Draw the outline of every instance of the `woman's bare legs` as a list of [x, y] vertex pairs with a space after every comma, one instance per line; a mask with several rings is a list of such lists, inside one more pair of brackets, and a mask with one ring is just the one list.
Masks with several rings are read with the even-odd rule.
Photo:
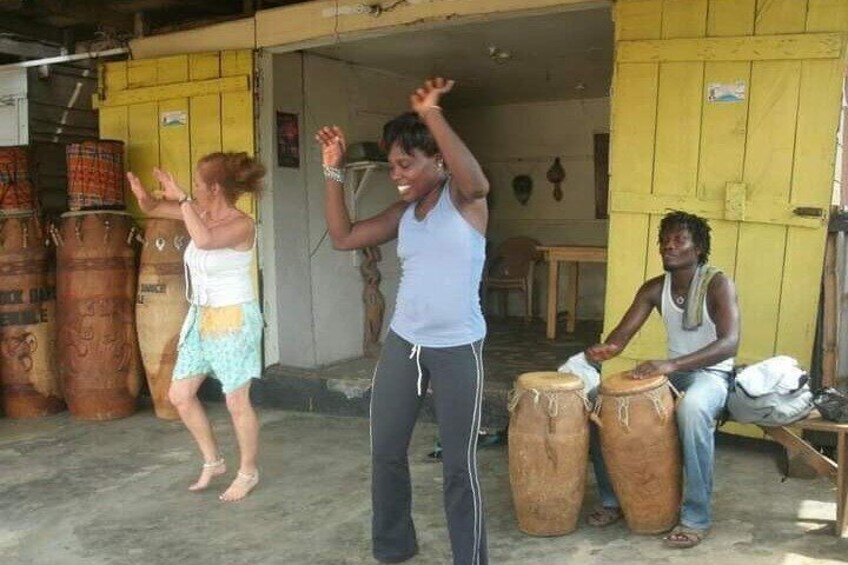
[[189, 487], [189, 490], [196, 491], [205, 489], [213, 478], [225, 473], [226, 469], [223, 458], [221, 458], [211, 426], [201, 402], [197, 397], [197, 391], [206, 377], [201, 375], [194, 377], [172, 381], [169, 391], [169, 399], [176, 408], [183, 422], [194, 438], [202, 454], [204, 462], [201, 473], [197, 481]]
[[228, 488], [220, 497], [221, 501], [232, 502], [243, 499], [258, 483], [257, 457], [258, 447], [258, 434], [259, 426], [257, 416], [249, 398], [250, 381], [244, 385], [226, 395], [226, 404], [231, 415], [240, 451], [240, 467], [236, 477]]

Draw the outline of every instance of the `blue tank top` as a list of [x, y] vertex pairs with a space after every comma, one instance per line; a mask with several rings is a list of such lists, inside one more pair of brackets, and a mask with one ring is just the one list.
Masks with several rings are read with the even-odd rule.
[[428, 347], [451, 347], [476, 342], [486, 336], [486, 325], [481, 310], [479, 290], [485, 257], [485, 237], [470, 224], [455, 207], [450, 194], [450, 185], [446, 184], [435, 207], [420, 221], [415, 216], [415, 204], [409, 205], [400, 219], [397, 251], [401, 265], [401, 276], [394, 315], [390, 327], [398, 335], [412, 344]]

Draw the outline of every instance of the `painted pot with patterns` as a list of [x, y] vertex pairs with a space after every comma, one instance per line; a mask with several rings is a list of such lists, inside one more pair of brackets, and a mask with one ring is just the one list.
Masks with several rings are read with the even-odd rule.
[[69, 409], [73, 417], [86, 420], [106, 420], [124, 417], [134, 413], [141, 383], [140, 362], [135, 327], [134, 306], [137, 282], [136, 253], [133, 245], [137, 230], [131, 217], [124, 212], [69, 212], [62, 215], [59, 226], [51, 230], [57, 245], [57, 267], [58, 355], [61, 377]]
[[12, 146], [10, 147], [0, 147], [0, 213], [11, 214], [29, 212], [36, 209], [34, 187], [31, 179], [30, 164], [30, 151], [28, 146]]
[[668, 531], [677, 524], [682, 494], [682, 477], [681, 452], [675, 415], [675, 401], [671, 386], [665, 375], [636, 380], [626, 372], [602, 379], [592, 419], [598, 423], [602, 453], [614, 491], [619, 501], [628, 526], [633, 533], [652, 534]]
[[519, 529], [526, 534], [541, 536], [554, 536], [567, 534], [576, 528], [585, 490], [587, 471], [589, 440], [589, 406], [581, 379], [573, 375], [555, 372], [531, 372], [518, 376], [510, 401], [509, 446], [509, 476]]
[[46, 416], [64, 410], [65, 405], [55, 362], [55, 281], [41, 223], [33, 213], [0, 214], [0, 384], [4, 414], [12, 418], [32, 418]]
[[183, 222], [168, 219], [147, 219], [140, 260], [136, 312], [138, 336], [142, 359], [156, 415], [161, 418], [172, 420], [179, 419], [178, 413], [168, 399], [168, 392], [175, 363], [180, 330], [188, 310], [183, 263], [183, 254], [190, 239]]

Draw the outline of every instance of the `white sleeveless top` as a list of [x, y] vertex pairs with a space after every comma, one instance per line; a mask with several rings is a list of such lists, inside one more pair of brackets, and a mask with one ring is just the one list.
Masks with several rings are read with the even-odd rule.
[[[703, 348], [717, 339], [716, 326], [710, 316], [706, 297], [703, 302], [703, 324], [694, 330], [688, 331], [683, 329], [684, 310], [674, 303], [671, 294], [671, 275], [666, 272], [662, 292], [662, 316], [667, 335], [667, 354], [669, 359], [680, 357], [694, 352]], [[731, 357], [705, 368], [728, 372], [732, 371], [735, 359]]]
[[251, 269], [253, 258], [253, 248], [245, 251], [240, 251], [228, 248], [207, 250], [199, 249], [192, 240], [187, 247], [184, 256], [187, 300], [193, 305], [215, 307], [229, 306], [250, 302], [256, 299], [254, 291]]

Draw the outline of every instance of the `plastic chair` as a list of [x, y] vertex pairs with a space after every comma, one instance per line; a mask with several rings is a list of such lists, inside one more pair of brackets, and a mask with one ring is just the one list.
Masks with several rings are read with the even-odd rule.
[[524, 319], [528, 322], [532, 317], [533, 280], [535, 263], [541, 258], [536, 248], [540, 243], [532, 238], [520, 236], [509, 238], [499, 244], [489, 259], [484, 278], [484, 285], [483, 298], [487, 298], [489, 290], [496, 290], [501, 292], [500, 300], [501, 312], [503, 316], [507, 316], [507, 300], [509, 291], [518, 291], [524, 293], [525, 305]]

